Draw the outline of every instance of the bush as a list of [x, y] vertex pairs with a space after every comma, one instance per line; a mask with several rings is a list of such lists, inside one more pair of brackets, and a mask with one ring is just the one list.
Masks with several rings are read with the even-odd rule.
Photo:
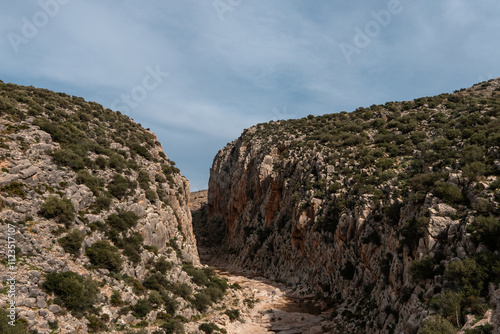
[[160, 273], [164, 274], [171, 269], [172, 269], [173, 265], [171, 262], [167, 261], [165, 257], [163, 256], [161, 256], [155, 264], [154, 266], [156, 271], [160, 272]]
[[213, 323], [204, 323], [202, 324], [197, 328], [205, 333], [210, 334], [217, 332], [225, 333], [226, 332], [225, 330], [220, 328], [216, 325]]
[[467, 232], [472, 233], [472, 238], [474, 242], [478, 243], [484, 243], [492, 252], [500, 248], [500, 220], [492, 216], [486, 217], [482, 216], [478, 216], [471, 225], [467, 227]]
[[83, 184], [85, 185], [92, 191], [94, 195], [98, 195], [100, 189], [102, 185], [102, 181], [97, 177], [93, 176], [86, 170], [83, 169], [78, 171], [76, 180], [78, 184]]
[[228, 315], [229, 318], [231, 322], [235, 321], [236, 320], [240, 317], [240, 311], [237, 309], [232, 309], [230, 310], [226, 310], [224, 314]]
[[475, 260], [476, 259], [466, 258], [467, 259], [454, 261], [449, 263], [446, 269], [444, 277], [449, 281], [453, 282], [456, 287], [465, 292], [466, 296], [473, 295], [480, 295], [483, 289], [484, 279], [486, 278], [486, 274], [481, 266], [479, 266]]
[[123, 301], [120, 292], [115, 290], [112, 295], [111, 294], [110, 301], [111, 305], [116, 306], [123, 305], [124, 302]]
[[202, 312], [206, 311], [211, 304], [212, 302], [210, 296], [203, 292], [200, 292], [195, 295], [192, 303], [195, 308], [199, 311]]
[[138, 318], [142, 318], [146, 316], [152, 309], [152, 305], [151, 307], [149, 300], [141, 299], [137, 301], [137, 302], [133, 307], [133, 315]]
[[475, 328], [465, 330], [465, 334], [492, 334], [495, 327], [488, 323], [488, 324], [475, 327]]
[[68, 198], [60, 198], [56, 196], [49, 196], [41, 206], [40, 214], [46, 218], [55, 218], [58, 223], [66, 224], [67, 228], [73, 220], [75, 216], [75, 210], [71, 202]]
[[148, 172], [144, 170], [140, 170], [138, 173], [137, 181], [138, 181], [140, 187], [145, 190], [149, 189], [149, 184], [150, 180]]
[[116, 174], [108, 185], [108, 189], [111, 194], [118, 199], [121, 199], [132, 194], [136, 187], [136, 184], [132, 181], [122, 175]]
[[88, 323], [87, 326], [91, 333], [96, 332], [100, 332], [105, 331], [108, 329], [106, 324], [105, 323], [102, 318], [97, 317], [97, 316], [92, 314], [92, 315], [87, 316]]
[[13, 326], [8, 323], [10, 320], [8, 317], [8, 313], [4, 308], [0, 308], [0, 333], [5, 334], [28, 334], [28, 333], [24, 325], [19, 322], [19, 318], [17, 318], [15, 322], [15, 326]]
[[191, 265], [184, 265], [183, 269], [188, 275], [192, 277], [192, 281], [196, 284], [200, 286], [208, 286], [210, 282], [210, 280], [206, 273], [206, 272], [201, 269], [197, 269], [195, 268]]
[[86, 249], [86, 254], [91, 262], [95, 267], [107, 269], [111, 271], [117, 272], [121, 269], [122, 259], [119, 252], [117, 248], [111, 245], [106, 241], [98, 241], [90, 247]]
[[441, 181], [437, 181], [434, 185], [434, 194], [441, 199], [446, 202], [450, 204], [457, 204], [462, 203], [464, 199], [462, 194], [460, 190], [457, 186]]
[[448, 320], [439, 315], [434, 315], [424, 321], [417, 334], [456, 334], [457, 330]]
[[85, 164], [84, 157], [68, 149], [61, 149], [56, 151], [52, 155], [56, 164], [69, 167], [76, 171], [85, 168], [86, 162]]
[[89, 278], [86, 280], [76, 273], [70, 271], [61, 273], [54, 272], [47, 274], [46, 279], [43, 285], [45, 289], [50, 292], [54, 292], [65, 307], [73, 311], [83, 311], [91, 308], [96, 301], [98, 291], [96, 283]]
[[84, 239], [84, 235], [78, 230], [73, 230], [64, 237], [60, 239], [59, 238], [59, 243], [67, 253], [70, 253], [76, 255], [79, 251], [82, 245], [82, 243]]
[[431, 299], [430, 305], [435, 309], [447, 320], [452, 323], [456, 323], [460, 327], [460, 318], [462, 310], [463, 296], [460, 292], [453, 292], [448, 290], [440, 296]]
[[434, 278], [435, 275], [434, 266], [433, 260], [431, 256], [427, 256], [427, 257], [421, 260], [417, 260], [412, 263], [410, 269], [410, 273], [416, 281], [417, 280], [423, 280], [430, 279]]
[[134, 212], [130, 211], [119, 211], [118, 214], [112, 214], [107, 217], [106, 222], [109, 226], [122, 232], [127, 230], [136, 225], [139, 218]]
[[180, 320], [176, 319], [170, 319], [163, 323], [159, 326], [163, 329], [165, 334], [179, 334], [184, 333], [184, 326]]
[[186, 300], [188, 300], [192, 293], [192, 289], [188, 284], [184, 283], [175, 283], [172, 287], [172, 292], [177, 295], [185, 299]]
[[424, 236], [428, 226], [429, 220], [428, 218], [423, 216], [417, 219], [414, 217], [410, 219], [406, 220], [402, 227], [401, 226], [400, 232], [404, 239], [404, 242], [411, 248], [415, 248], [418, 244], [419, 240]]
[[10, 184], [2, 187], [0, 190], [5, 192], [9, 194], [11, 196], [18, 196], [22, 198], [23, 198], [27, 195], [26, 194], [22, 188], [24, 187], [24, 185], [20, 183], [16, 182], [14, 182]]

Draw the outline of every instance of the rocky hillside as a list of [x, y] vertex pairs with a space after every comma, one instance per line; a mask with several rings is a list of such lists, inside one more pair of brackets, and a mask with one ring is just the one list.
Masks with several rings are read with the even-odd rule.
[[180, 333], [184, 323], [197, 318], [222, 296], [228, 284], [208, 269], [200, 269], [196, 243], [192, 230], [189, 203], [189, 182], [166, 156], [155, 135], [126, 116], [80, 98], [46, 90], [0, 83], [0, 237], [2, 284], [0, 298], [0, 333], [85, 333], [127, 331], [133, 328], [144, 328], [146, 333]]
[[335, 327], [323, 330], [338, 333], [437, 333], [431, 328], [440, 328], [440, 333], [455, 333], [462, 327], [474, 333], [499, 333], [500, 233], [499, 211], [500, 185], [500, 80], [496, 79], [448, 94], [402, 102], [396, 102], [316, 117], [260, 124], [244, 131], [240, 137], [220, 151], [214, 159], [209, 185], [206, 232], [223, 262], [247, 268], [293, 286], [298, 291], [316, 294], [331, 311]]

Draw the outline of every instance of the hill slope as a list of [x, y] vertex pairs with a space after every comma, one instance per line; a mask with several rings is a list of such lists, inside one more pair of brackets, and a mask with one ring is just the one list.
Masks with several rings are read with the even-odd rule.
[[[260, 124], [244, 131], [241, 137], [221, 150], [214, 159], [209, 182], [207, 233], [224, 261], [256, 271], [294, 286], [297, 290], [315, 294], [327, 301], [336, 324], [332, 332], [367, 333], [411, 333], [437, 322], [443, 327], [458, 328], [471, 323], [469, 314], [483, 316], [490, 307], [499, 302], [500, 264], [499, 182], [500, 168], [500, 80], [496, 79], [454, 93], [358, 109], [351, 113], [344, 112], [316, 117]], [[484, 320], [498, 324], [497, 310], [492, 319]]]
[[197, 269], [199, 260], [192, 228], [189, 207], [189, 183], [164, 153], [155, 135], [123, 115], [77, 97], [36, 88], [0, 83], [0, 243], [3, 255], [0, 267], [3, 285], [0, 296], [2, 332], [15, 329], [6, 322], [5, 311], [14, 301], [17, 313], [15, 333], [25, 333], [25, 327], [34, 333], [49, 333], [59, 328], [64, 333], [78, 333], [128, 330], [132, 326], [156, 329], [163, 325], [165, 330], [182, 327], [182, 323], [198, 316], [222, 296], [227, 284], [208, 269]]

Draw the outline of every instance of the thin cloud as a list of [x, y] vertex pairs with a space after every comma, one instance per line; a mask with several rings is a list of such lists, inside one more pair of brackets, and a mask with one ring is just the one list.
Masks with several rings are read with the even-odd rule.
[[478, 3], [462, 0], [449, 0], [438, 2], [401, 0], [403, 9], [362, 48], [347, 62], [339, 44], [345, 43], [353, 44], [357, 29], [364, 31], [367, 24], [374, 20], [373, 12], [385, 10], [388, 3], [365, 0], [353, 2], [307, 2], [295, 0], [245, 0], [236, 4], [221, 17], [210, 1], [155, 1], [145, 4], [130, 0], [122, 1], [115, 0], [105, 1], [69, 1], [32, 39], [15, 53], [7, 37], [12, 31], [20, 34], [24, 16], [30, 20], [35, 12], [42, 10], [37, 2], [5, 2], [0, 5], [0, 80], [37, 86], [82, 96], [109, 107], [124, 94], [131, 94], [134, 88], [141, 85], [149, 67], [159, 67], [170, 74], [134, 108], [129, 109], [130, 116], [157, 133], [168, 155], [174, 159], [192, 182], [195, 190], [206, 186], [211, 158], [225, 143], [234, 140], [242, 130], [256, 123], [283, 118], [352, 110], [358, 107], [395, 100], [405, 100], [466, 87], [483, 78], [500, 77], [500, 45], [495, 42], [500, 31], [500, 2], [488, 0]]

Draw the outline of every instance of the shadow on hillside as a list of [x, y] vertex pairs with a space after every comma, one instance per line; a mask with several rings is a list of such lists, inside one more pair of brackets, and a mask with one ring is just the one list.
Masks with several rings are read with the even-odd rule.
[[252, 272], [229, 264], [226, 260], [219, 256], [222, 243], [224, 238], [224, 226], [218, 222], [210, 222], [207, 218], [207, 209], [206, 204], [199, 206], [199, 209], [192, 211], [193, 223], [193, 230], [196, 237], [201, 264], [215, 268], [219, 275], [226, 278], [234, 283], [253, 288], [260, 288], [266, 289], [261, 293], [265, 296], [266, 292], [269, 293], [269, 297], [273, 299], [273, 291], [284, 291], [283, 301], [274, 305], [270, 303], [270, 309], [278, 310], [287, 313], [297, 313], [308, 314], [316, 316], [320, 315], [322, 311], [322, 307], [314, 300], [313, 296], [303, 296], [294, 294], [290, 288], [282, 284], [263, 277], [261, 273]]

